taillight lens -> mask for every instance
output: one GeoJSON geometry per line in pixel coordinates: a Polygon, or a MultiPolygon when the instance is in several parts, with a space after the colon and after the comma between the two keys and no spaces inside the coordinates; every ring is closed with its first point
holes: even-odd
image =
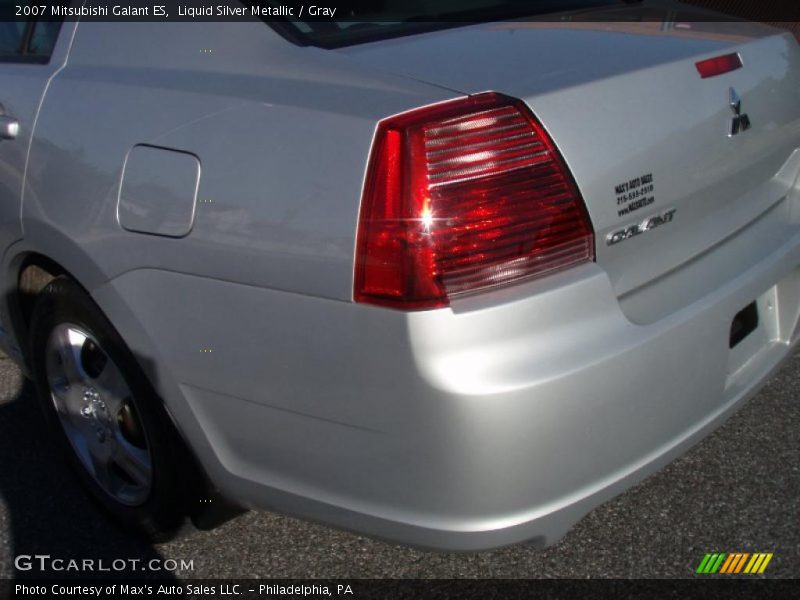
{"type": "Polygon", "coordinates": [[[384,120],[379,125],[369,163],[360,215],[355,272],[355,301],[407,309],[420,309],[448,306],[449,298],[547,274],[594,259],[593,231],[581,197],[564,162],[546,131],[522,102],[496,93],[484,93],[415,110],[384,120]]]}

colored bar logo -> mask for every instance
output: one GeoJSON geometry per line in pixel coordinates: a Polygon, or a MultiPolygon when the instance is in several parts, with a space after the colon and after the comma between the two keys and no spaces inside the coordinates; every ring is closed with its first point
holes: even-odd
{"type": "Polygon", "coordinates": [[[699,574],[763,574],[767,566],[773,557],[773,553],[706,553],[696,571],[699,574]]]}

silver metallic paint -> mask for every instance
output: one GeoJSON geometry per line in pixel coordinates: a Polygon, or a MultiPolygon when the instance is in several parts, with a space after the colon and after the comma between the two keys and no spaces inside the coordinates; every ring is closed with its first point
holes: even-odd
{"type": "Polygon", "coordinates": [[[124,160],[117,203],[117,219],[120,226],[128,231],[173,237],[184,237],[190,232],[194,221],[201,171],[200,162],[195,155],[177,150],[139,144],[133,147],[124,160]]]}
{"type": "MultiPolygon", "coordinates": [[[[800,170],[800,52],[792,39],[758,27],[740,31],[735,40],[711,33],[693,37],[584,29],[564,23],[527,29],[504,24],[461,28],[334,51],[292,46],[261,23],[80,24],[68,63],[46,91],[32,144],[22,213],[24,232],[5,236],[4,273],[8,274],[26,252],[40,252],[59,262],[87,288],[133,351],[217,488],[247,506],[273,508],[399,541],[443,549],[474,550],[527,540],[551,544],[592,507],[645,477],[695,443],[754,393],[795,344],[800,301],[800,238],[797,175],[800,170]],[[363,173],[377,121],[401,111],[487,89],[524,98],[551,133],[580,185],[599,240],[619,225],[613,191],[619,181],[653,171],[659,208],[678,207],[676,223],[614,247],[598,246],[598,262],[536,281],[461,299],[445,310],[405,313],[351,303],[353,252],[363,173]],[[179,149],[196,153],[203,166],[194,225],[181,239],[135,234],[115,222],[123,158],[136,143],[179,149]],[[733,315],[756,299],[775,311],[740,351],[728,352],[728,330],[733,315]],[[692,63],[725,51],[740,51],[746,68],[715,80],[701,81],[692,63]],[[728,88],[739,90],[754,124],[745,135],[727,138],[728,88]]],[[[13,223],[4,207],[0,221],[13,223]]]]}

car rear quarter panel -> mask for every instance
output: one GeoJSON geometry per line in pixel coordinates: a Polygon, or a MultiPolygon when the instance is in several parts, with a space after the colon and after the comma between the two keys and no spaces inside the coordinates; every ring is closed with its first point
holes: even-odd
{"type": "Polygon", "coordinates": [[[28,251],[50,256],[72,274],[91,294],[122,335],[166,403],[172,417],[216,483],[225,474],[179,385],[204,372],[213,374],[215,389],[230,389],[230,383],[253,374],[218,371],[199,350],[215,347],[222,364],[236,365],[203,326],[229,311],[239,311],[229,338],[258,347],[275,341],[242,338],[253,320],[286,320],[285,301],[312,296],[329,305],[351,300],[355,233],[364,171],[377,120],[384,116],[459,95],[443,88],[348,66],[347,59],[322,50],[294,47],[261,23],[180,23],[162,24],[80,23],[68,63],[51,85],[44,101],[32,145],[22,213],[24,237],[6,256],[6,266],[28,251]],[[118,223],[117,204],[121,174],[126,156],[137,143],[195,154],[202,166],[194,220],[187,236],[176,238],[126,231],[118,223]],[[137,273],[170,275],[169,282],[181,277],[236,289],[265,290],[265,305],[244,313],[241,305],[196,302],[204,287],[154,286],[159,277],[148,277],[144,287],[155,304],[142,303],[119,284],[137,273]],[[165,328],[156,325],[160,317],[178,308],[182,317],[165,328]]]}
{"type": "Polygon", "coordinates": [[[255,23],[151,24],[81,23],[67,67],[54,80],[46,96],[31,153],[28,191],[24,199],[23,215],[26,241],[56,258],[65,257],[89,289],[128,270],[149,267],[341,300],[351,299],[353,245],[363,174],[377,119],[414,106],[453,97],[454,93],[428,85],[348,67],[345,59],[325,51],[292,46],[261,22],[255,23]],[[119,227],[116,210],[120,175],[126,155],[138,143],[190,152],[200,158],[201,172],[194,223],[188,235],[180,239],[128,232],[119,227]]]}

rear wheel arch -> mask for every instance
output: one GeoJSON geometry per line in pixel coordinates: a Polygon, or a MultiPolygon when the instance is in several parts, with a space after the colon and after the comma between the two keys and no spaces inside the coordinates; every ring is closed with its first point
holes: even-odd
{"type": "Polygon", "coordinates": [[[31,369],[38,397],[54,441],[94,500],[119,521],[155,540],[169,539],[180,527],[184,513],[186,487],[182,485],[179,439],[171,427],[162,403],[119,334],[85,289],[67,275],[60,275],[49,282],[36,296],[30,326],[31,369]]]}
{"type": "MultiPolygon", "coordinates": [[[[215,499],[213,505],[187,506],[188,513],[195,525],[201,529],[212,528],[239,514],[242,510],[230,503],[217,492],[169,407],[160,393],[158,386],[152,375],[154,369],[139,354],[131,350],[123,332],[115,322],[114,315],[110,313],[71,269],[42,253],[34,251],[25,251],[17,254],[9,263],[8,281],[6,301],[10,322],[24,358],[26,374],[29,378],[33,377],[31,338],[31,328],[34,308],[41,293],[51,283],[59,278],[67,279],[78,287],[92,302],[97,310],[109,323],[116,332],[137,367],[138,374],[144,378],[161,408],[172,432],[176,438],[176,450],[184,467],[181,479],[189,494],[215,499]]],[[[95,264],[88,269],[96,268],[95,264]]]]}
{"type": "Polygon", "coordinates": [[[11,327],[22,354],[25,365],[26,375],[30,373],[30,349],[29,344],[31,317],[37,296],[52,280],[59,276],[67,276],[80,285],[80,283],[69,271],[56,261],[38,252],[23,252],[18,254],[11,260],[7,277],[6,296],[5,301],[11,327]]]}
{"type": "MultiPolygon", "coordinates": [[[[77,275],[78,270],[70,267],[46,254],[37,250],[25,250],[19,252],[7,262],[7,282],[4,300],[11,327],[23,357],[25,374],[30,378],[31,369],[30,356],[31,319],[38,296],[48,284],[58,277],[65,277],[80,287],[85,294],[90,297],[96,308],[110,323],[124,343],[130,350],[130,342],[122,329],[118,325],[114,312],[92,293],[93,288],[86,284],[84,275],[88,275],[92,281],[96,280],[100,271],[97,265],[81,265],[81,276],[77,275]]],[[[154,374],[156,369],[151,365],[152,361],[146,358],[141,353],[133,352],[136,362],[163,405],[174,425],[178,429],[168,405],[159,392],[158,379],[154,374]]]]}

